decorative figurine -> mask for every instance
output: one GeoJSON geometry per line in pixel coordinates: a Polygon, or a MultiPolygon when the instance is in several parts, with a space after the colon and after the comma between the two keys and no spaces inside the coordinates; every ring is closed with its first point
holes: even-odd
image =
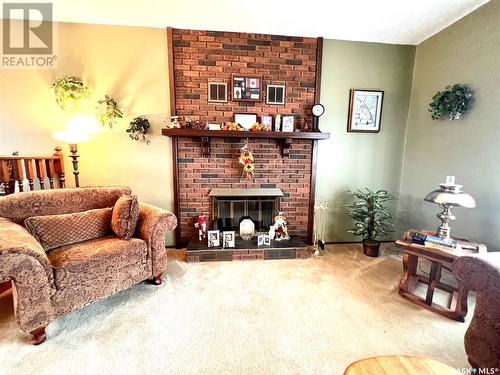
{"type": "Polygon", "coordinates": [[[178,116],[170,116],[170,123],[168,123],[166,124],[167,128],[172,129],[176,128],[180,128],[180,125],[178,121],[178,116]]]}
{"type": "Polygon", "coordinates": [[[190,117],[187,117],[185,120],[185,128],[188,129],[192,129],[192,121],[190,117]]]}
{"type": "Polygon", "coordinates": [[[200,130],[201,126],[201,124],[199,120],[200,119],[196,119],[194,125],[196,130],[200,130]]]}
{"type": "Polygon", "coordinates": [[[280,131],[281,127],[281,115],[279,114],[277,114],[275,118],[275,126],[274,130],[278,132],[280,131]]]}
{"type": "Polygon", "coordinates": [[[207,223],[206,216],[204,215],[199,215],[197,221],[194,225],[198,230],[199,240],[207,239],[207,223]]]}
{"type": "Polygon", "coordinates": [[[283,212],[279,212],[278,216],[274,217],[275,222],[273,228],[275,233],[274,238],[274,240],[278,241],[291,239],[288,233],[288,231],[286,219],[283,215],[283,212]]]}

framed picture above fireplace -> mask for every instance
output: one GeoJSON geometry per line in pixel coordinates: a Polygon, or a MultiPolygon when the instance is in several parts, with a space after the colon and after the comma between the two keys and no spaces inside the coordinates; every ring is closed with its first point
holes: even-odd
{"type": "Polygon", "coordinates": [[[258,75],[246,74],[233,74],[231,79],[232,87],[232,101],[252,101],[256,102],[262,100],[262,76],[258,75]]]}

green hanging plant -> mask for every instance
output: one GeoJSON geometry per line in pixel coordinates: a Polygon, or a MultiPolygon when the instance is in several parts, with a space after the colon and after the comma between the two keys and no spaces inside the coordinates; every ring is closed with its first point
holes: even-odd
{"type": "Polygon", "coordinates": [[[432,101],[429,105],[431,107],[427,110],[431,113],[432,120],[445,119],[454,120],[459,119],[463,114],[469,110],[473,101],[472,91],[466,84],[455,84],[452,86],[447,86],[444,91],[439,91],[433,96],[432,101]]]}
{"type": "Polygon", "coordinates": [[[51,87],[55,95],[56,102],[61,109],[70,111],[75,110],[81,107],[91,95],[91,91],[79,78],[67,75],[63,75],[54,82],[51,87]]]}
{"type": "Polygon", "coordinates": [[[148,119],[142,116],[134,118],[130,123],[129,127],[126,131],[129,135],[129,137],[133,140],[146,142],[146,144],[150,144],[150,140],[147,135],[150,125],[148,119]]]}
{"type": "Polygon", "coordinates": [[[390,233],[394,231],[395,226],[388,221],[392,216],[389,210],[383,203],[387,201],[396,199],[394,196],[385,190],[380,190],[375,192],[365,187],[366,192],[359,189],[351,193],[358,199],[346,207],[350,209],[346,214],[354,219],[355,223],[353,228],[346,231],[356,236],[362,236],[364,242],[374,242],[380,239],[387,237],[390,233]]]}
{"type": "Polygon", "coordinates": [[[98,121],[102,126],[109,126],[111,129],[116,123],[118,118],[123,118],[123,112],[118,108],[115,100],[107,95],[105,95],[105,100],[99,100],[96,108],[98,121]]]}

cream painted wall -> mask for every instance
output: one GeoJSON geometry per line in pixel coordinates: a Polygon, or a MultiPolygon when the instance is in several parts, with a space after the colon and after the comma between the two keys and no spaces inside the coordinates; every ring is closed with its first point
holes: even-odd
{"type": "Polygon", "coordinates": [[[490,249],[500,249],[500,118],[498,114],[500,107],[500,0],[494,0],[424,42],[417,47],[407,139],[399,209],[400,227],[433,228],[440,224],[436,216],[439,208],[435,205],[422,201],[425,195],[436,188],[438,183],[443,182],[446,175],[455,175],[459,184],[476,199],[477,209],[458,208],[455,212],[457,219],[452,225],[453,233],[478,241],[487,243],[490,249]],[[433,121],[427,109],[433,95],[447,85],[455,83],[466,83],[474,90],[475,102],[471,112],[458,121],[433,121]]]}
{"type": "MultiPolygon", "coordinates": [[[[56,104],[49,88],[53,81],[64,73],[81,77],[93,88],[96,98],[104,97],[106,93],[115,98],[128,115],[113,130],[105,129],[93,136],[91,141],[79,144],[81,185],[128,185],[138,195],[140,200],[171,210],[173,209],[171,146],[170,139],[160,135],[162,123],[169,113],[168,78],[166,55],[166,35],[164,29],[152,28],[59,23],[57,27],[58,45],[56,53],[58,57],[58,66],[56,70],[5,70],[0,72],[0,154],[9,154],[14,150],[31,154],[49,154],[55,145],[61,145],[67,154],[67,145],[51,138],[52,131],[63,129],[71,115],[64,113],[56,104]],[[146,114],[152,125],[151,145],[130,140],[125,132],[130,118],[146,114]]],[[[66,168],[67,180],[72,184],[71,166],[68,158],[66,168]]],[[[173,243],[170,235],[167,242],[173,243]]]]}
{"type": "MultiPolygon", "coordinates": [[[[329,141],[319,141],[317,190],[316,197],[329,200],[328,224],[325,239],[329,241],[346,241],[359,240],[344,231],[352,225],[352,220],[346,216],[344,205],[352,201],[348,190],[365,187],[373,189],[386,189],[397,196],[399,192],[406,126],[409,105],[415,47],[408,46],[329,40],[324,41],[321,91],[321,101],[327,110],[320,120],[320,130],[332,133],[329,141]],[[351,88],[379,89],[385,91],[383,105],[380,134],[355,133],[346,133],[347,123],[349,92],[351,88]]],[[[391,207],[396,215],[397,202],[392,202],[391,207]]]]}

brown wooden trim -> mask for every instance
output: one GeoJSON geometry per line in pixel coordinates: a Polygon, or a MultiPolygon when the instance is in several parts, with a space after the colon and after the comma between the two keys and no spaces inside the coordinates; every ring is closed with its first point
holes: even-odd
{"type": "Polygon", "coordinates": [[[174,64],[174,58],[173,41],[172,30],[171,26],[166,28],[167,42],[167,55],[168,73],[169,81],[170,111],[170,115],[174,116],[176,113],[175,85],[174,64]]]}
{"type": "Polygon", "coordinates": [[[275,139],[300,139],[311,140],[330,139],[330,133],[314,132],[280,132],[262,131],[258,132],[248,131],[202,130],[184,129],[185,128],[177,129],[171,129],[163,128],[161,133],[165,136],[176,137],[185,137],[200,138],[204,137],[225,138],[252,138],[275,139]]]}
{"type": "Polygon", "coordinates": [[[307,244],[312,246],[313,242],[314,222],[314,215],[315,195],[316,181],[317,159],[317,140],[312,140],[311,169],[310,185],[309,200],[308,224],[307,239],[307,244]]]}
{"type": "Polygon", "coordinates": [[[320,103],[321,85],[322,66],[323,44],[323,37],[318,37],[317,40],[316,64],[315,89],[314,98],[314,102],[315,104],[320,103]]]}
{"type": "Polygon", "coordinates": [[[174,207],[174,213],[178,220],[178,224],[175,230],[175,239],[176,247],[179,248],[181,247],[181,224],[179,191],[179,180],[178,178],[179,168],[177,160],[178,156],[178,137],[174,137],[172,140],[172,161],[173,169],[174,207]]]}

